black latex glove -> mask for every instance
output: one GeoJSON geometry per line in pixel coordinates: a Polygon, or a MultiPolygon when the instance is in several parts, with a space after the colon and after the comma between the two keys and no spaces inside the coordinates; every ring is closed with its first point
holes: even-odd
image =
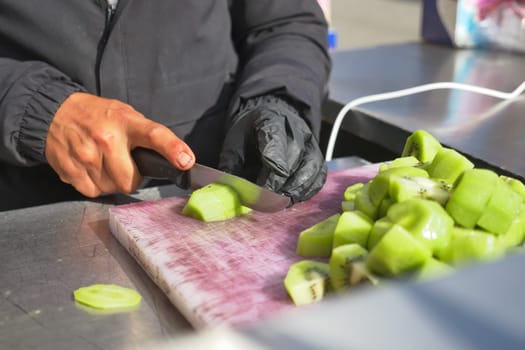
{"type": "Polygon", "coordinates": [[[323,155],[315,138],[306,122],[300,116],[295,108],[280,98],[271,95],[254,98],[246,102],[234,118],[226,136],[220,156],[219,169],[238,175],[276,192],[284,194],[291,197],[293,203],[309,199],[320,190],[326,179],[327,170],[323,155]]]}

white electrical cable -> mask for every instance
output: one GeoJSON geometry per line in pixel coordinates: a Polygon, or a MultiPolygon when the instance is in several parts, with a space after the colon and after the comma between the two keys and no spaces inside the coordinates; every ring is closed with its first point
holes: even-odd
{"type": "Polygon", "coordinates": [[[363,104],[402,97],[433,90],[444,89],[454,89],[468,91],[491,96],[497,98],[507,100],[517,97],[525,91],[525,80],[513,92],[508,93],[472,85],[453,82],[442,82],[426,84],[410,88],[389,92],[361,97],[353,100],[346,104],[339,112],[332,127],[327,147],[325,158],[326,162],[332,160],[333,153],[337,136],[344,117],[345,117],[349,110],[363,104]]]}

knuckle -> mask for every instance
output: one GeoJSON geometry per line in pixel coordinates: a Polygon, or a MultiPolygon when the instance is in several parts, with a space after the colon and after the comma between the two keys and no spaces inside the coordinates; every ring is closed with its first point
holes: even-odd
{"type": "Polygon", "coordinates": [[[82,147],[76,151],[78,162],[87,167],[96,167],[98,166],[100,162],[100,158],[99,154],[94,147],[82,147]]]}
{"type": "Polygon", "coordinates": [[[146,136],[149,142],[153,144],[164,138],[166,133],[166,129],[162,125],[156,124],[152,124],[146,131],[146,136]]]}

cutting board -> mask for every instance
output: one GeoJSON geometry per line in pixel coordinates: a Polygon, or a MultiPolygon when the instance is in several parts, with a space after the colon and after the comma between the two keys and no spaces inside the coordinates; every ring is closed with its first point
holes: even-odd
{"type": "Polygon", "coordinates": [[[182,215],[181,210],[187,200],[185,196],[128,204],[110,208],[109,221],[111,232],[143,268],[193,326],[198,329],[210,328],[222,325],[243,326],[294,307],[282,283],[290,265],[303,258],[296,255],[295,250],[299,232],[340,211],[340,206],[346,187],[357,182],[366,182],[377,173],[377,164],[361,167],[329,172],[326,184],[318,194],[308,201],[297,204],[278,213],[252,212],[244,216],[220,222],[206,223],[182,215]]]}

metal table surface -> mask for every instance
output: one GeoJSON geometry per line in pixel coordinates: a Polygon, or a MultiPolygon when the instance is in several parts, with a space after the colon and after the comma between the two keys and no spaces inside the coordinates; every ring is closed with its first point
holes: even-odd
{"type": "MultiPolygon", "coordinates": [[[[515,100],[504,102],[496,98],[458,90],[436,90],[400,98],[360,105],[347,114],[342,125],[343,130],[399,154],[408,134],[417,129],[425,129],[437,136],[443,144],[456,149],[472,158],[477,165],[495,168],[503,172],[525,177],[525,138],[522,133],[525,128],[525,93],[515,100]]],[[[481,86],[510,93],[525,80],[525,56],[502,51],[460,50],[436,45],[416,43],[407,43],[333,52],[333,69],[329,87],[330,95],[325,110],[324,122],[331,125],[342,106],[359,97],[393,91],[430,83],[450,81],[481,86]]],[[[341,147],[336,146],[343,140],[340,136],[334,150],[341,151],[341,147]]],[[[343,148],[341,155],[346,155],[353,150],[351,144],[346,154],[343,148]]],[[[365,154],[357,154],[369,159],[365,154]]]]}
{"type": "MultiPolygon", "coordinates": [[[[142,200],[152,200],[186,193],[173,185],[145,189],[132,196],[118,195],[109,196],[97,201],[84,201],[66,202],[16,210],[0,212],[0,349],[142,349],[145,344],[178,338],[195,332],[191,326],[143,270],[111,234],[108,223],[108,210],[110,206],[142,200]],[[143,298],[140,308],[131,312],[105,315],[89,312],[74,303],[72,293],[75,289],[96,283],[117,284],[137,290],[143,298]]],[[[330,170],[368,164],[365,160],[353,156],[334,160],[328,163],[330,170]]]]}

